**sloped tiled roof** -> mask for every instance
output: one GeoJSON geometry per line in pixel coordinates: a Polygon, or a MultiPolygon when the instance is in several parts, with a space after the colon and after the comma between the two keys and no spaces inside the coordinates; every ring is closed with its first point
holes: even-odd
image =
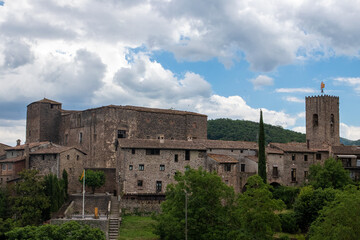
{"type": "Polygon", "coordinates": [[[25,160],[25,156],[18,156],[18,157],[3,159],[5,160],[0,160],[0,163],[7,163],[11,162],[12,163],[25,160]]]}
{"type": "Polygon", "coordinates": [[[244,157],[255,162],[258,162],[258,156],[255,156],[251,155],[250,156],[246,156],[244,157]]]}
{"type": "Polygon", "coordinates": [[[266,153],[271,154],[284,154],[284,151],[277,148],[270,147],[266,147],[265,149],[266,153]]]}
{"type": "Polygon", "coordinates": [[[221,149],[250,149],[254,150],[258,149],[257,144],[256,142],[238,141],[232,141],[214,140],[192,140],[203,144],[208,148],[221,149]]]}
{"type": "Polygon", "coordinates": [[[208,156],[209,157],[215,160],[216,162],[221,163],[238,163],[239,161],[235,159],[235,158],[228,155],[218,154],[207,154],[208,156]]]}
{"type": "Polygon", "coordinates": [[[49,147],[51,148],[45,148],[39,149],[33,152],[30,152],[30,155],[43,154],[57,154],[73,149],[75,149],[81,152],[86,155],[87,154],[83,151],[75,147],[69,147],[57,145],[53,146],[49,147]]]}
{"type": "Polygon", "coordinates": [[[59,105],[62,104],[60,102],[56,102],[56,101],[45,98],[43,99],[32,103],[47,103],[59,105]]]}
{"type": "Polygon", "coordinates": [[[360,155],[360,146],[346,146],[343,145],[339,146],[332,146],[332,152],[337,155],[340,154],[344,155],[348,154],[352,155],[350,154],[360,155]]]}
{"type": "MultiPolygon", "coordinates": [[[[31,150],[31,148],[39,146],[45,144],[50,144],[50,142],[48,141],[44,141],[46,142],[35,142],[29,143],[29,147],[31,150]]],[[[6,148],[5,151],[12,150],[24,150],[26,146],[26,144],[21,144],[23,145],[20,145],[13,147],[6,148]]]]}
{"type": "Polygon", "coordinates": [[[140,148],[145,149],[143,148],[164,149],[178,149],[199,150],[206,150],[205,146],[203,144],[192,141],[178,140],[164,140],[164,143],[160,143],[160,140],[150,139],[119,139],[119,146],[122,148],[140,148]]]}
{"type": "Polygon", "coordinates": [[[269,146],[270,147],[276,148],[281,150],[285,152],[316,152],[316,150],[307,148],[307,144],[305,143],[292,142],[290,143],[270,143],[269,146]]]}

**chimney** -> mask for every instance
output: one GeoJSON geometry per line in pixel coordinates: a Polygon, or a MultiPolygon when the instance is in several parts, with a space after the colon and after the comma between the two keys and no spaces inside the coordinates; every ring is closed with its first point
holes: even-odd
{"type": "Polygon", "coordinates": [[[17,139],[16,142],[17,143],[16,146],[20,146],[21,142],[21,140],[19,139],[17,139]]]}

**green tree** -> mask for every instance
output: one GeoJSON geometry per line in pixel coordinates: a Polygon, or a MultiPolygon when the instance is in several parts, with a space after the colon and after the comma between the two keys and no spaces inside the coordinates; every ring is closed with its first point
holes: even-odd
{"type": "Polygon", "coordinates": [[[40,223],[44,220],[42,216],[43,216],[43,211],[49,207],[49,201],[48,197],[44,194],[44,183],[42,179],[37,175],[39,171],[35,170],[25,170],[19,173],[21,179],[15,186],[15,191],[16,195],[12,198],[14,203],[13,208],[16,218],[19,222],[21,226],[30,225],[35,225],[40,223]]]}
{"type": "Polygon", "coordinates": [[[280,200],[273,199],[269,184],[265,184],[260,176],[256,175],[249,178],[247,184],[247,189],[244,193],[239,195],[238,205],[234,213],[234,216],[232,220],[236,226],[229,235],[227,239],[237,239],[254,240],[252,239],[260,240],[273,239],[273,235],[275,231],[281,231],[281,225],[279,216],[274,213],[275,210],[281,210],[285,208],[285,204],[280,200]]]}
{"type": "MultiPolygon", "coordinates": [[[[100,171],[86,170],[85,175],[85,185],[91,188],[92,189],[92,193],[95,193],[95,189],[98,188],[99,188],[105,184],[105,173],[102,171],[100,171]]],[[[81,177],[80,175],[79,180],[82,183],[81,177]]]]}
{"type": "Polygon", "coordinates": [[[347,185],[353,183],[350,177],[349,172],[344,169],[341,162],[336,160],[332,158],[330,158],[325,161],[324,166],[317,164],[310,166],[309,179],[310,184],[316,188],[332,188],[337,189],[345,187],[347,185]]]}
{"type": "Polygon", "coordinates": [[[220,177],[215,173],[210,173],[201,169],[197,170],[189,168],[184,174],[178,172],[175,176],[176,184],[170,184],[167,186],[166,199],[161,205],[162,213],[157,216],[156,233],[162,239],[185,239],[185,207],[187,206],[187,213],[188,239],[227,239],[228,230],[232,225],[231,216],[233,211],[235,200],[234,190],[222,182],[220,177]],[[185,203],[187,199],[187,205],[185,203]]]}
{"type": "Polygon", "coordinates": [[[66,170],[64,169],[62,173],[62,178],[64,182],[64,188],[66,200],[68,197],[68,174],[66,170]]]}
{"type": "Polygon", "coordinates": [[[38,227],[32,226],[21,227],[15,228],[11,231],[7,232],[6,235],[9,240],[27,239],[38,240],[71,240],[76,239],[87,240],[91,240],[95,239],[104,240],[106,239],[105,235],[100,229],[96,228],[92,228],[87,225],[81,225],[75,221],[71,221],[60,225],[43,225],[38,227]]]}
{"type": "Polygon", "coordinates": [[[259,149],[258,154],[258,174],[263,180],[265,184],[267,182],[266,165],[265,143],[265,136],[263,118],[262,111],[260,111],[260,115],[259,134],[258,145],[259,149]]]}
{"type": "Polygon", "coordinates": [[[271,190],[275,199],[280,199],[286,204],[287,208],[288,209],[292,209],[294,203],[300,191],[300,188],[296,187],[286,186],[277,186],[271,190]]]}
{"type": "Polygon", "coordinates": [[[359,239],[360,233],[360,191],[353,187],[349,187],[344,191],[338,192],[334,201],[330,203],[326,206],[320,211],[320,215],[312,225],[309,232],[310,240],[325,240],[329,239],[344,240],[355,240],[359,239]]]}
{"type": "Polygon", "coordinates": [[[311,224],[318,216],[320,211],[327,203],[332,201],[335,199],[335,195],[337,191],[331,188],[324,189],[318,188],[320,189],[315,189],[311,186],[307,186],[302,188],[294,204],[294,211],[296,220],[298,225],[303,232],[306,232],[311,224]]]}
{"type": "Polygon", "coordinates": [[[5,219],[11,216],[11,208],[10,203],[9,190],[6,188],[0,188],[0,217],[4,219],[5,219]]]}
{"type": "Polygon", "coordinates": [[[0,240],[4,240],[7,239],[5,235],[5,233],[11,230],[18,225],[17,224],[14,220],[15,219],[9,218],[6,219],[0,218],[0,240]]]}
{"type": "Polygon", "coordinates": [[[64,184],[63,180],[59,180],[56,175],[52,174],[51,174],[44,176],[45,190],[44,188],[45,195],[49,198],[50,202],[50,206],[47,212],[47,217],[50,218],[50,213],[57,212],[64,202],[65,198],[65,193],[64,184]]]}

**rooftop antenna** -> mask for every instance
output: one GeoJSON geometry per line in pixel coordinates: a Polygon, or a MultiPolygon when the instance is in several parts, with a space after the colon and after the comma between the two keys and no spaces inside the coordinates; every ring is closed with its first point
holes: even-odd
{"type": "Polygon", "coordinates": [[[325,85],[323,81],[321,83],[321,93],[325,93],[324,92],[325,85]]]}

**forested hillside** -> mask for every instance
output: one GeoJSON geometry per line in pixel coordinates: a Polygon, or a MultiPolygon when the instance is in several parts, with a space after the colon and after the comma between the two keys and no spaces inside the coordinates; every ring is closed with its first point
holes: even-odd
{"type": "MultiPolygon", "coordinates": [[[[213,120],[208,120],[208,139],[217,140],[247,141],[257,141],[257,137],[259,129],[259,123],[255,122],[242,120],[222,119],[217,119],[213,120]]],[[[305,142],[306,138],[305,134],[300,133],[285,129],[279,126],[273,126],[265,123],[265,135],[266,143],[273,142],[283,143],[292,142],[305,142]]],[[[340,138],[340,142],[345,145],[360,145],[360,140],[354,141],[343,138],[340,138]]]]}

